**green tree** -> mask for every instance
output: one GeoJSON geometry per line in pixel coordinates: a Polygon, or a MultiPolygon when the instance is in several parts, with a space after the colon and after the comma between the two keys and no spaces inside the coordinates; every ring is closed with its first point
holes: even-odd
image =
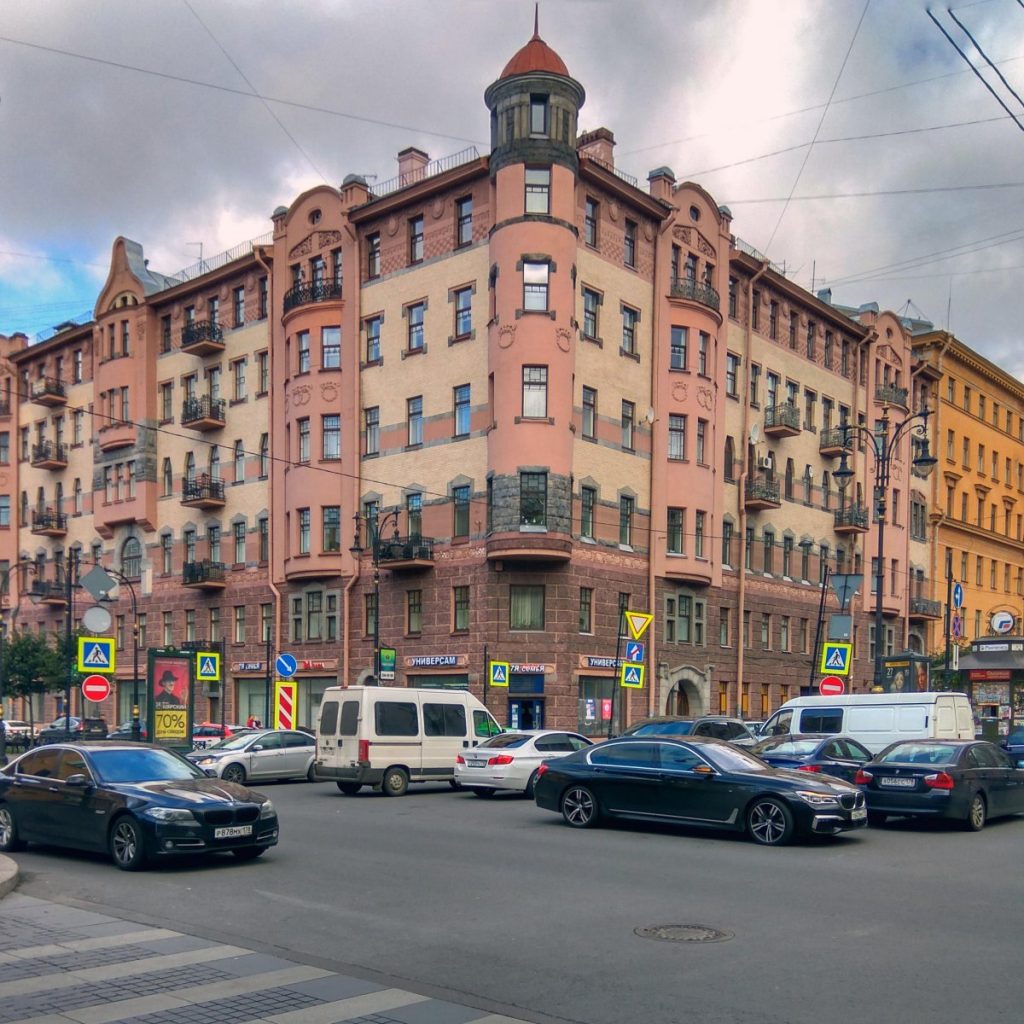
{"type": "Polygon", "coordinates": [[[4,645],[1,670],[5,683],[5,689],[7,696],[27,698],[30,724],[34,724],[33,720],[34,710],[31,698],[37,695],[61,690],[65,683],[64,661],[58,649],[52,645],[46,636],[28,630],[14,633],[4,645]]]}

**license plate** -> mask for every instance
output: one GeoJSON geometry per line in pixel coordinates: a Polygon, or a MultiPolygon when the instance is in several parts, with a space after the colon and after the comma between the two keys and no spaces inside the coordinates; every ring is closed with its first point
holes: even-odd
{"type": "Polygon", "coordinates": [[[877,780],[880,786],[895,788],[915,788],[917,779],[911,778],[885,777],[881,777],[877,780]]]}
{"type": "Polygon", "coordinates": [[[477,767],[477,768],[485,766],[485,762],[481,760],[469,760],[466,764],[470,767],[477,767]]]}
{"type": "Polygon", "coordinates": [[[851,814],[851,819],[855,821],[862,820],[866,818],[867,814],[866,808],[859,808],[853,810],[851,814]]]}
{"type": "Polygon", "coordinates": [[[250,836],[253,830],[252,824],[251,825],[237,826],[215,828],[214,833],[214,839],[223,839],[250,836]]]}

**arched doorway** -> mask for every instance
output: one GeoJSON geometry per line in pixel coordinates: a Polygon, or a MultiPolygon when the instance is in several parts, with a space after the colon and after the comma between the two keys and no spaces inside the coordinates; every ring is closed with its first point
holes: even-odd
{"type": "Polygon", "coordinates": [[[664,714],[692,717],[708,714],[709,698],[709,682],[705,674],[691,667],[680,667],[671,672],[668,680],[669,686],[664,705],[664,714]]]}

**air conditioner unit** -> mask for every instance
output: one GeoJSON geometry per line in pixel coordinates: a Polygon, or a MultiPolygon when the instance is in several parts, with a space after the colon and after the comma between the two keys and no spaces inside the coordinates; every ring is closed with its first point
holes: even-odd
{"type": "Polygon", "coordinates": [[[761,470],[771,470],[773,467],[773,461],[770,456],[757,456],[757,468],[761,470]]]}

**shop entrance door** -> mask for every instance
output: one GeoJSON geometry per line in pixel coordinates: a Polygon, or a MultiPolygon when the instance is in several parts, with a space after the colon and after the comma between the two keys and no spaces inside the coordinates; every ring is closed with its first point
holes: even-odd
{"type": "Polygon", "coordinates": [[[508,703],[509,711],[509,729],[544,729],[544,699],[528,698],[510,698],[508,703]]]}

